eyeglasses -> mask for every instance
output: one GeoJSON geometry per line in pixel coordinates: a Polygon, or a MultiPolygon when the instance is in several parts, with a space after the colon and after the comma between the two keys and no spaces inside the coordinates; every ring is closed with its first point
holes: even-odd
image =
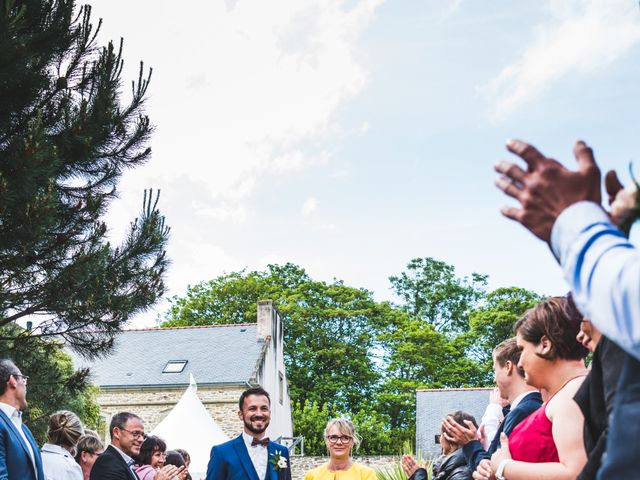
{"type": "Polygon", "coordinates": [[[24,384],[26,385],[28,381],[29,377],[29,376],[24,375],[20,374],[13,374],[11,375],[17,378],[21,378],[22,379],[24,384]]]}
{"type": "Polygon", "coordinates": [[[340,436],[336,435],[331,435],[326,437],[328,441],[332,444],[336,444],[339,441],[344,444],[348,443],[352,440],[351,436],[344,435],[340,436]]]}
{"type": "Polygon", "coordinates": [[[135,438],[141,438],[144,440],[146,440],[147,436],[143,431],[130,431],[124,428],[118,427],[121,430],[126,432],[130,434],[135,438]]]}

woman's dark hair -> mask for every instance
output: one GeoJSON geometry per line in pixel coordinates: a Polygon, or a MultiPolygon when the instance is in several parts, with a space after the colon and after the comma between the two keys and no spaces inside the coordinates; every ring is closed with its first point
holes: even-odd
{"type": "Polygon", "coordinates": [[[146,438],[140,448],[140,452],[137,458],[137,463],[140,465],[147,465],[151,464],[151,459],[154,453],[158,451],[165,452],[167,447],[165,442],[160,438],[156,436],[152,435],[146,438]]]}
{"type": "Polygon", "coordinates": [[[552,348],[547,355],[537,354],[542,358],[549,360],[561,359],[570,360],[577,360],[584,359],[589,351],[575,339],[580,330],[580,324],[583,318],[570,297],[552,297],[541,302],[526,312],[522,318],[515,324],[514,331],[527,341],[536,345],[545,337],[550,341],[552,348]]]}
{"type": "MultiPolygon", "coordinates": [[[[166,456],[165,465],[174,465],[178,467],[187,466],[183,457],[178,451],[174,450],[168,451],[166,456]]],[[[187,474],[185,480],[192,480],[191,474],[187,474]]]]}

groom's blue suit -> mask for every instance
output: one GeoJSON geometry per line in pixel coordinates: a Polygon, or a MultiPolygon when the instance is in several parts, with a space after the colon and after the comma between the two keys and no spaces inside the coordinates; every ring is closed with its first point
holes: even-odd
{"type": "Polygon", "coordinates": [[[13,423],[4,412],[0,410],[0,480],[40,480],[44,480],[44,476],[39,448],[34,438],[28,428],[24,424],[22,427],[24,433],[33,451],[36,463],[37,475],[34,466],[22,437],[13,423]]]}
{"type": "Polygon", "coordinates": [[[269,442],[267,449],[269,460],[272,459],[276,452],[280,452],[281,457],[286,458],[288,467],[276,472],[271,462],[268,463],[266,479],[259,478],[253,465],[242,436],[242,434],[236,438],[220,445],[214,446],[211,451],[210,461],[208,466],[206,480],[291,480],[291,476],[289,460],[289,453],[287,448],[274,442],[269,442]]]}

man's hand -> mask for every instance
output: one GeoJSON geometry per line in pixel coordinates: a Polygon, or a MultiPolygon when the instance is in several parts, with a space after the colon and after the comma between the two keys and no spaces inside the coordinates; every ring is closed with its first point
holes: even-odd
{"type": "Polygon", "coordinates": [[[632,217],[638,216],[638,211],[637,200],[638,190],[635,182],[629,187],[625,188],[619,180],[615,171],[611,170],[605,175],[605,187],[609,197],[610,211],[610,216],[613,222],[619,226],[621,225],[632,217]]]}
{"type": "Polygon", "coordinates": [[[493,471],[491,467],[491,461],[487,459],[483,459],[479,464],[477,468],[473,473],[472,476],[474,480],[495,480],[495,476],[493,471]]]}
{"type": "Polygon", "coordinates": [[[501,433],[500,438],[501,447],[492,455],[491,460],[491,467],[494,473],[497,470],[500,464],[504,460],[512,458],[509,448],[509,440],[506,434],[501,433]]]}
{"type": "Polygon", "coordinates": [[[443,429],[443,434],[447,440],[461,446],[465,445],[474,440],[478,440],[479,436],[476,428],[472,422],[468,420],[464,420],[468,428],[466,428],[461,425],[450,416],[447,416],[443,421],[442,425],[443,429]]]}
{"type": "Polygon", "coordinates": [[[501,210],[504,215],[519,222],[541,239],[549,242],[553,225],[558,216],[568,207],[580,201],[590,201],[601,204],[600,171],[594,159],[592,151],[584,142],[578,141],[573,149],[578,165],[578,171],[570,171],[558,162],[543,155],[534,147],[519,140],[510,140],[507,145],[508,150],[522,158],[528,166],[527,171],[512,163],[505,161],[499,162],[494,169],[505,176],[497,180],[496,184],[503,192],[519,201],[521,208],[511,207],[503,207],[501,210]]]}

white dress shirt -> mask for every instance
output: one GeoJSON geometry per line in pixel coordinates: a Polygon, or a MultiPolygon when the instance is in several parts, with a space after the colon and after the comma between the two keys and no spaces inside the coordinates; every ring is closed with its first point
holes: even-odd
{"type": "Polygon", "coordinates": [[[260,479],[264,479],[266,478],[268,463],[268,451],[266,446],[258,445],[252,446],[253,437],[245,432],[243,432],[242,435],[244,441],[253,465],[257,474],[260,479]]]}
{"type": "Polygon", "coordinates": [[[25,434],[22,427],[22,413],[14,407],[5,403],[0,402],[0,408],[11,420],[21,436],[24,443],[29,453],[30,457],[32,463],[37,477],[37,466],[36,468],[34,453],[32,447],[25,434]]]}
{"type": "Polygon", "coordinates": [[[83,480],[83,474],[80,466],[71,455],[69,451],[58,445],[45,443],[41,449],[42,455],[43,469],[46,480],[83,480]]]}
{"type": "Polygon", "coordinates": [[[638,222],[634,224],[631,230],[630,240],[614,225],[601,207],[593,202],[579,202],[565,209],[557,219],[552,229],[551,246],[563,269],[565,278],[569,282],[576,304],[585,317],[589,318],[602,333],[634,357],[640,360],[640,254],[637,248],[638,222]]]}

